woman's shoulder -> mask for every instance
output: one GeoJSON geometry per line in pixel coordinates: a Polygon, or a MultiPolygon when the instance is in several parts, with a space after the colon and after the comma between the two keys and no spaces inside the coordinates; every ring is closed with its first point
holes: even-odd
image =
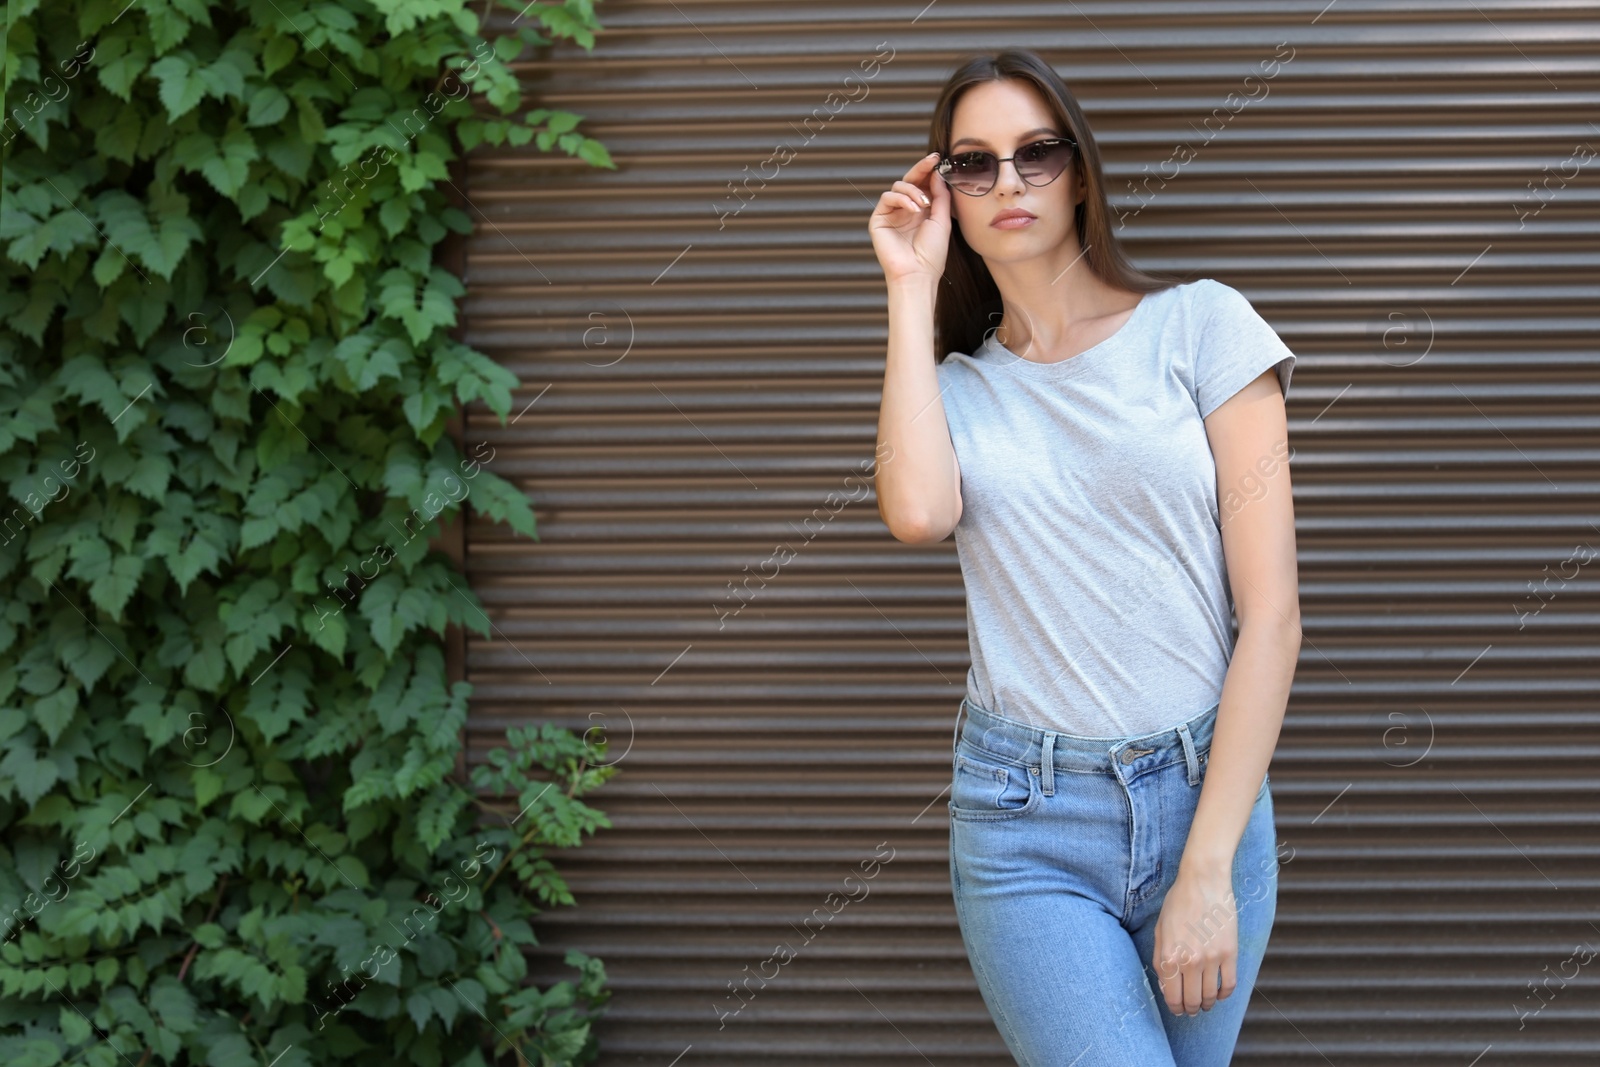
{"type": "Polygon", "coordinates": [[[1234,321],[1252,309],[1247,298],[1233,286],[1211,277],[1203,277],[1176,284],[1145,297],[1161,297],[1168,304],[1167,320],[1170,324],[1175,319],[1180,324],[1178,332],[1192,337],[1205,332],[1211,324],[1234,321]]]}
{"type": "Polygon", "coordinates": [[[954,375],[973,373],[981,373],[983,352],[988,343],[986,339],[971,354],[952,350],[946,354],[943,360],[936,362],[936,372],[941,379],[954,375]]]}
{"type": "Polygon", "coordinates": [[[1198,307],[1208,311],[1217,308],[1236,310],[1242,305],[1248,306],[1249,301],[1239,290],[1228,284],[1214,278],[1206,277],[1193,280],[1176,287],[1183,292],[1190,307],[1198,307]]]}

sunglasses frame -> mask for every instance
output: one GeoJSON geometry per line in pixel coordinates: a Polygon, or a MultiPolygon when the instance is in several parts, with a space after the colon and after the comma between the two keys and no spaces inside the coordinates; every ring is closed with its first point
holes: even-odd
{"type": "MultiPolygon", "coordinates": [[[[936,171],[950,189],[974,197],[982,197],[992,192],[999,179],[1001,163],[1012,162],[1014,169],[1016,154],[1035,145],[1050,143],[1062,143],[1071,147],[1068,161],[1057,174],[1043,182],[1037,183],[1030,181],[1018,170],[1018,178],[1025,184],[1038,188],[1050,185],[1064,173],[1078,149],[1078,142],[1072,137],[1046,137],[1031,142],[1018,148],[1012,157],[996,158],[994,166],[994,178],[989,187],[978,193],[969,192],[957,187],[948,176],[947,172],[953,164],[952,157],[942,152],[936,171]]],[[[994,157],[994,153],[979,149],[961,152],[957,155],[979,154],[994,157]]]]}

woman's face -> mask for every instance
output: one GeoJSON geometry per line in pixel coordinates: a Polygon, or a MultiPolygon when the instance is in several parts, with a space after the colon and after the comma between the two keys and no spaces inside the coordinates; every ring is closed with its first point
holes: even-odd
{"type": "MultiPolygon", "coordinates": [[[[1013,163],[1002,163],[994,186],[981,197],[950,190],[953,218],[968,245],[989,263],[1018,262],[1055,252],[1065,242],[1071,256],[1079,253],[1073,213],[1082,196],[1077,178],[1076,156],[1056,180],[1040,188],[1021,181],[1013,163]],[[1035,215],[1035,221],[1010,229],[993,226],[997,214],[1017,208],[1035,215]]],[[[1013,80],[979,83],[962,94],[953,111],[949,154],[983,149],[1002,159],[1012,156],[1018,148],[1044,138],[1068,136],[1031,83],[1013,80]]]]}

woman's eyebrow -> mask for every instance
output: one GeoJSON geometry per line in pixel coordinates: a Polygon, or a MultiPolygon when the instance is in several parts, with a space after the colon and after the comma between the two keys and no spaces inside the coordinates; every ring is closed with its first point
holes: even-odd
{"type": "MultiPolygon", "coordinates": [[[[1052,128],[1035,128],[1020,135],[1018,139],[1019,144],[1036,134],[1048,134],[1054,136],[1061,136],[1052,128]]],[[[979,138],[971,137],[964,137],[952,143],[952,150],[959,145],[970,142],[985,148],[991,147],[988,143],[979,138]]]]}

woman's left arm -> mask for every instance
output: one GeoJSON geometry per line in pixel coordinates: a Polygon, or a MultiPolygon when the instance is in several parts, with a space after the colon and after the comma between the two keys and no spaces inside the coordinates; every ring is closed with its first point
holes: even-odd
{"type": "Polygon", "coordinates": [[[1220,697],[1204,782],[1179,869],[1158,923],[1157,960],[1168,960],[1160,975],[1165,998],[1172,1012],[1195,1013],[1230,995],[1236,983],[1237,933],[1231,867],[1277,743],[1301,644],[1297,566],[1285,405],[1276,371],[1268,369],[1211,413],[1204,423],[1215,461],[1222,542],[1239,631],[1220,697]],[[1234,932],[1193,945],[1192,929],[1234,932]]]}
{"type": "Polygon", "coordinates": [[[1221,536],[1239,632],[1222,690],[1206,777],[1181,865],[1200,871],[1228,871],[1276,747],[1301,646],[1297,559],[1285,406],[1276,373],[1268,369],[1204,420],[1216,466],[1221,536]]]}

